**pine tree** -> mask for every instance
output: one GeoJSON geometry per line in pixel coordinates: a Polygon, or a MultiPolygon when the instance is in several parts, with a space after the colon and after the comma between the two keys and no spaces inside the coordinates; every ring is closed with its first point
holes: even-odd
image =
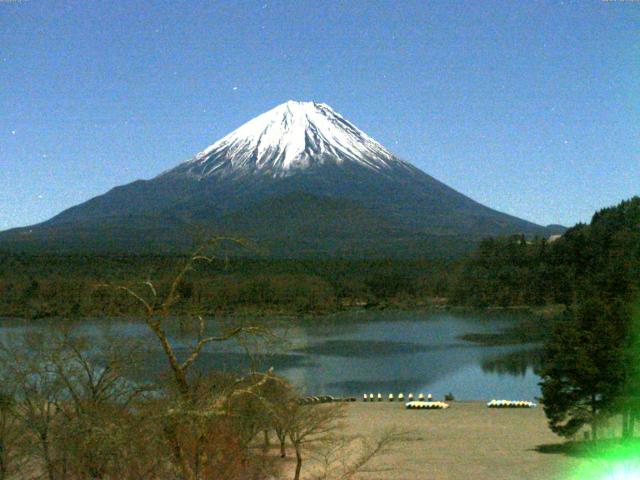
{"type": "Polygon", "coordinates": [[[633,307],[630,326],[624,348],[625,352],[625,372],[624,388],[616,406],[621,413],[622,423],[622,438],[629,438],[634,436],[635,421],[640,420],[640,299],[637,299],[633,307]]]}
{"type": "Polygon", "coordinates": [[[545,363],[540,372],[543,405],[552,431],[566,437],[571,437],[586,424],[591,426],[593,439],[597,438],[597,426],[600,419],[613,413],[624,388],[628,364],[625,344],[628,334],[630,315],[628,305],[620,300],[604,300],[591,291],[573,308],[569,310],[562,321],[558,324],[545,348],[545,363]]]}

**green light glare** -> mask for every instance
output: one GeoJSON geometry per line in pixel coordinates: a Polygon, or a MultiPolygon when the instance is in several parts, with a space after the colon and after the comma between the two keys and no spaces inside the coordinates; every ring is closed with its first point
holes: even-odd
{"type": "Polygon", "coordinates": [[[602,478],[605,480],[623,480],[640,479],[640,468],[637,462],[631,465],[619,465],[614,467],[614,471],[602,478]]]}
{"type": "Polygon", "coordinates": [[[640,480],[640,442],[637,438],[624,442],[617,440],[613,441],[609,440],[605,440],[606,446],[602,445],[595,446],[587,451],[587,458],[582,459],[578,468],[565,480],[640,480]]]}
{"type": "MultiPolygon", "coordinates": [[[[640,480],[640,438],[634,435],[634,438],[601,439],[595,442],[585,442],[577,445],[574,451],[581,459],[578,467],[565,480],[640,480]]],[[[640,392],[640,299],[634,303],[629,334],[631,340],[628,346],[630,355],[629,374],[626,387],[627,394],[637,399],[640,392]]]]}

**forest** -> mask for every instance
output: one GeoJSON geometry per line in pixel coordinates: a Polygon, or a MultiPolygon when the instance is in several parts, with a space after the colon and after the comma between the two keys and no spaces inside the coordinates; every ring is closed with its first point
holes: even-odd
{"type": "MultiPolygon", "coordinates": [[[[595,440],[600,437],[600,427],[615,419],[621,422],[621,435],[624,442],[637,452],[637,443],[633,443],[635,424],[640,418],[640,299],[638,290],[640,277],[640,199],[636,197],[617,206],[599,211],[594,216],[590,225],[579,225],[569,231],[551,249],[546,260],[540,260],[535,264],[540,268],[557,268],[566,283],[557,287],[564,291],[560,299],[567,305],[564,314],[556,323],[545,344],[542,365],[538,372],[542,379],[541,386],[542,397],[550,428],[556,433],[572,439],[586,425],[590,426],[590,439],[595,440]]],[[[620,444],[613,444],[619,450],[620,444]]]]}
{"type": "MultiPolygon", "coordinates": [[[[550,328],[541,329],[530,323],[514,328],[513,335],[524,341],[546,342],[535,369],[541,380],[542,405],[551,430],[575,442],[576,434],[588,432],[590,439],[598,439],[602,425],[620,421],[623,441],[634,441],[635,425],[640,418],[640,304],[638,294],[640,275],[640,197],[597,212],[589,224],[578,224],[554,241],[516,236],[484,240],[473,255],[454,262],[322,259],[302,260],[209,256],[197,251],[193,256],[94,257],[5,254],[0,257],[0,315],[31,317],[139,315],[161,344],[168,361],[168,382],[133,388],[125,380],[125,368],[135,367],[135,346],[123,346],[106,339],[103,345],[88,346],[83,339],[59,330],[46,339],[27,337],[0,344],[0,358],[5,374],[0,400],[0,478],[7,478],[9,468],[24,471],[26,465],[54,480],[66,478],[149,478],[169,472],[185,479],[207,478],[210,472],[225,472],[226,478],[242,478],[249,471],[261,476],[274,468],[273,455],[266,455],[270,434],[279,440],[283,456],[291,449],[296,457],[295,479],[300,478],[305,441],[335,445],[340,407],[301,408],[301,399],[284,380],[256,370],[241,378],[191,376],[189,371],[204,345],[244,335],[270,335],[251,325],[228,326],[219,333],[206,333],[204,316],[218,312],[277,313],[320,313],[354,307],[450,306],[495,307],[561,305],[562,309],[550,328]],[[192,350],[180,362],[166,333],[166,321],[184,314],[193,322],[197,337],[192,350]],[[97,349],[108,367],[95,369],[88,351],[97,349]],[[153,442],[135,442],[133,432],[143,431],[153,442]],[[38,351],[44,358],[26,358],[24,351],[38,351]],[[230,455],[218,455],[227,447],[230,455]]],[[[323,478],[346,478],[397,439],[398,432],[383,432],[377,439],[336,449],[323,478]],[[344,464],[345,449],[355,449],[355,463],[344,464]]]]}
{"type": "Polygon", "coordinates": [[[479,306],[562,305],[562,313],[556,318],[544,336],[545,345],[537,372],[541,379],[542,400],[550,428],[557,434],[573,439],[586,426],[590,426],[589,437],[594,440],[598,438],[600,427],[617,418],[621,423],[622,439],[633,440],[635,424],[640,418],[640,248],[640,197],[634,197],[615,206],[597,211],[589,224],[578,224],[553,242],[543,239],[528,240],[520,236],[484,240],[472,258],[462,263],[450,285],[450,302],[479,306]]]}
{"type": "Polygon", "coordinates": [[[626,294],[630,288],[637,287],[640,280],[640,197],[635,197],[616,206],[603,209],[595,213],[590,224],[579,224],[571,228],[560,238],[552,242],[545,239],[528,240],[520,236],[486,239],[471,258],[464,262],[449,284],[451,288],[449,292],[451,302],[480,306],[500,305],[505,306],[513,305],[572,304],[581,291],[592,288],[626,294]]]}
{"type": "MultiPolygon", "coordinates": [[[[425,305],[440,301],[448,290],[449,264],[444,261],[354,260],[334,259],[280,260],[242,257],[202,262],[180,286],[181,301],[176,310],[190,311],[195,307],[204,314],[231,313],[314,314],[331,312],[352,307],[379,307],[389,305],[425,305]]],[[[110,256],[9,254],[0,254],[0,316],[31,318],[108,315],[125,315],[134,313],[123,300],[101,286],[110,283],[135,285],[150,279],[166,287],[186,257],[180,256],[110,256]]]]}
{"type": "Polygon", "coordinates": [[[304,396],[286,380],[270,370],[262,371],[252,368],[242,374],[225,372],[217,364],[208,374],[197,367],[197,361],[206,346],[232,341],[271,344],[279,340],[276,332],[264,326],[237,323],[214,325],[196,314],[181,318],[182,340],[175,340],[167,333],[176,320],[172,308],[179,300],[179,281],[196,260],[188,260],[162,295],[150,281],[144,293],[125,287],[115,288],[142,308],[141,320],[153,337],[150,343],[105,332],[91,340],[61,322],[51,324],[46,332],[7,333],[0,341],[0,480],[18,479],[77,480],[142,480],[173,479],[177,480],[291,478],[299,480],[311,462],[315,478],[326,480],[348,480],[361,471],[372,472],[370,460],[389,451],[406,434],[396,430],[382,430],[369,437],[346,435],[341,424],[346,398],[322,403],[304,396]],[[155,341],[164,357],[156,374],[145,373],[145,353],[155,341]],[[322,455],[323,462],[312,462],[311,452],[322,455]]]}
{"type": "MultiPolygon", "coordinates": [[[[471,255],[455,259],[348,259],[340,258],[274,259],[264,255],[232,256],[224,253],[198,267],[180,286],[181,302],[176,308],[191,311],[194,307],[204,314],[226,313],[321,314],[349,308],[420,307],[466,306],[471,307],[511,307],[555,305],[570,306],[588,282],[624,289],[636,284],[640,274],[640,198],[637,197],[596,213],[590,224],[577,224],[556,240],[515,236],[484,239],[471,255]]],[[[0,316],[30,318],[109,315],[125,315],[134,313],[133,306],[102,286],[112,283],[135,285],[151,279],[165,288],[188,256],[172,255],[94,255],[78,254],[56,255],[0,252],[0,316]]]]}

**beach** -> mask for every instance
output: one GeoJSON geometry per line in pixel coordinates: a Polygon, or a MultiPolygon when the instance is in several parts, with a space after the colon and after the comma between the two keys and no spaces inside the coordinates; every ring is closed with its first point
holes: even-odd
{"type": "Polygon", "coordinates": [[[344,433],[370,435],[391,428],[403,429],[412,433],[394,447],[393,451],[376,458],[371,465],[374,469],[382,467],[385,471],[363,473],[356,477],[369,480],[384,479],[458,480],[464,479],[485,480],[540,480],[561,479],[577,465],[580,460],[557,453],[543,453],[537,450],[553,450],[551,446],[563,443],[563,439],[552,433],[548,428],[543,409],[539,406],[529,409],[488,409],[485,402],[468,401],[451,403],[447,410],[406,410],[401,402],[386,402],[367,403],[360,401],[347,404],[344,433]]]}

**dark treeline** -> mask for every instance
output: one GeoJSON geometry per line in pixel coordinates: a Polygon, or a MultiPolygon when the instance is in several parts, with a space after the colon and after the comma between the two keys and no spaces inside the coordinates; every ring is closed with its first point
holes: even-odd
{"type": "Polygon", "coordinates": [[[601,425],[605,425],[613,418],[621,418],[621,434],[627,441],[634,436],[634,425],[640,417],[640,306],[637,300],[640,286],[640,197],[635,197],[614,207],[603,209],[594,215],[590,224],[578,224],[552,243],[542,238],[530,242],[521,236],[483,241],[474,257],[462,266],[452,288],[451,301],[476,305],[563,304],[566,308],[550,329],[540,363],[537,370],[542,379],[541,386],[543,404],[551,430],[572,439],[587,425],[591,427],[591,438],[598,439],[601,425]]]}
{"type": "MultiPolygon", "coordinates": [[[[618,282],[620,287],[636,282],[640,275],[639,197],[595,214],[590,225],[578,224],[555,241],[540,238],[530,239],[520,236],[485,239],[471,257],[454,260],[417,259],[413,260],[385,259],[358,260],[333,258],[284,259],[237,257],[201,264],[181,285],[181,307],[190,311],[196,307],[203,313],[235,312],[260,313],[325,313],[355,306],[422,306],[447,304],[479,307],[500,306],[572,305],[579,291],[590,285],[618,282]]],[[[175,255],[61,255],[0,253],[0,316],[38,317],[130,314],[129,306],[100,285],[112,283],[140,283],[142,279],[152,279],[162,288],[167,286],[186,257],[175,255]]]]}
{"type": "Polygon", "coordinates": [[[635,423],[640,419],[640,304],[640,196],[602,210],[594,215],[590,224],[578,224],[552,243],[545,239],[528,240],[519,236],[485,240],[471,259],[464,263],[450,285],[451,302],[483,306],[498,305],[502,306],[556,304],[564,305],[564,313],[556,319],[545,336],[546,342],[537,370],[542,379],[541,386],[543,404],[551,430],[572,439],[586,426],[591,426],[590,436],[593,440],[600,436],[600,426],[607,425],[612,418],[619,418],[621,422],[621,435],[628,443],[634,436],[635,423]]]}
{"type": "MultiPolygon", "coordinates": [[[[326,313],[354,306],[431,304],[446,297],[454,277],[451,263],[444,261],[360,260],[325,259],[289,260],[235,258],[201,263],[180,286],[181,304],[176,307],[191,311],[196,308],[202,313],[234,312],[297,313],[326,313]]],[[[150,278],[161,288],[167,288],[185,258],[181,256],[112,256],[0,254],[0,316],[38,317],[107,315],[132,313],[131,305],[108,289],[102,287],[106,284],[134,284],[150,278]]]]}
{"type": "Polygon", "coordinates": [[[623,292],[640,281],[640,198],[636,197],[614,207],[603,209],[595,214],[590,224],[579,224],[570,229],[560,238],[552,242],[542,238],[529,241],[519,236],[486,240],[482,242],[474,256],[465,263],[451,281],[450,300],[454,303],[484,306],[538,305],[551,303],[569,305],[575,302],[577,296],[586,289],[593,289],[623,292]]]}
{"type": "Polygon", "coordinates": [[[565,269],[566,289],[572,298],[562,319],[558,321],[545,347],[543,366],[539,372],[543,380],[541,384],[545,410],[552,431],[571,438],[585,425],[591,425],[591,436],[594,440],[600,436],[599,427],[615,417],[621,418],[621,436],[628,440],[634,437],[634,426],[640,415],[640,305],[638,301],[640,280],[640,198],[636,198],[595,214],[590,225],[580,225],[569,231],[553,250],[553,259],[560,259],[565,269]]]}
{"type": "Polygon", "coordinates": [[[353,478],[360,470],[373,471],[367,464],[403,438],[404,432],[385,430],[371,438],[347,436],[342,430],[343,402],[303,398],[292,385],[269,370],[262,372],[253,360],[249,369],[232,374],[222,371],[222,366],[210,361],[204,370],[197,360],[206,349],[232,342],[243,346],[252,345],[251,359],[262,351],[268,357],[284,339],[266,325],[236,321],[209,322],[194,312],[182,312],[179,322],[172,308],[180,302],[179,286],[198,261],[196,255],[185,262],[163,294],[150,280],[137,290],[119,284],[111,288],[140,306],[141,320],[151,335],[149,341],[128,338],[105,327],[95,338],[87,338],[64,322],[54,322],[46,332],[7,333],[0,341],[0,480],[160,480],[253,479],[302,478],[303,466],[313,462],[314,472],[321,472],[317,478],[343,480],[353,478]],[[154,375],[145,375],[146,354],[155,343],[165,360],[158,363],[159,371],[154,375]],[[181,328],[181,340],[175,340],[167,333],[173,327],[181,328]],[[322,454],[320,463],[310,453],[311,447],[322,454]]]}
{"type": "Polygon", "coordinates": [[[546,342],[537,371],[541,378],[542,400],[551,430],[572,439],[586,426],[591,426],[590,436],[593,440],[600,436],[600,426],[605,425],[613,418],[621,418],[621,436],[627,442],[634,437],[635,424],[640,418],[640,307],[638,300],[640,283],[640,197],[635,197],[614,207],[603,209],[594,215],[590,224],[578,224],[552,243],[542,238],[530,242],[521,237],[485,240],[474,256],[462,266],[451,292],[451,301],[476,305],[563,304],[565,313],[556,319],[546,335],[546,342]]]}
{"type": "Polygon", "coordinates": [[[590,427],[590,439],[601,437],[601,427],[617,417],[621,422],[620,432],[624,442],[632,441],[635,435],[635,424],[640,418],[640,266],[640,197],[635,197],[616,206],[601,210],[594,215],[590,224],[578,224],[550,243],[547,239],[528,240],[519,236],[484,240],[471,259],[463,263],[450,284],[450,302],[480,306],[494,306],[562,304],[565,312],[546,328],[544,349],[536,369],[541,378],[542,402],[550,427],[555,433],[574,439],[586,425],[590,427]]]}

